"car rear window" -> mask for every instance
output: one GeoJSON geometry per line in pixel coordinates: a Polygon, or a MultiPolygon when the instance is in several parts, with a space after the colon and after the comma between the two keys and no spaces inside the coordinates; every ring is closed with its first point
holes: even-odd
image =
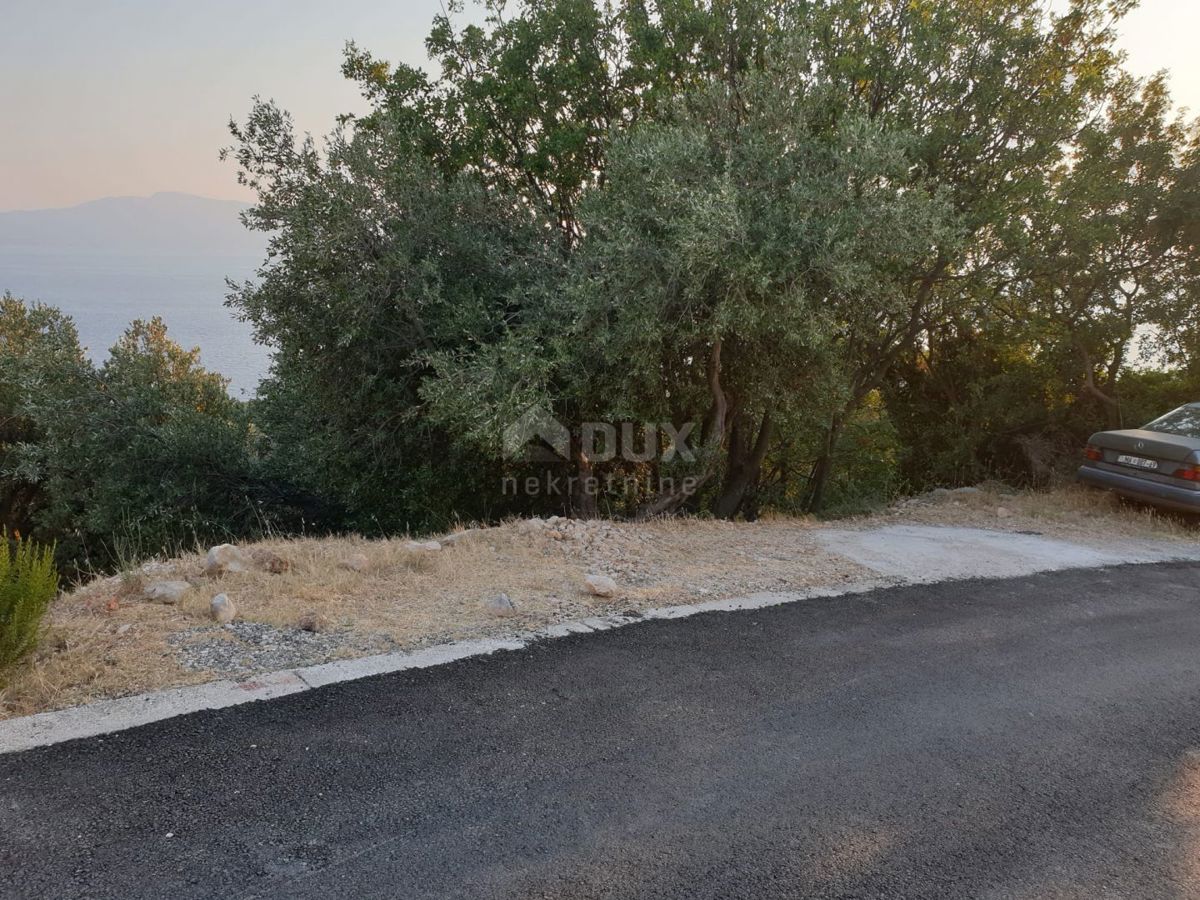
{"type": "Polygon", "coordinates": [[[1190,404],[1175,410],[1145,426],[1145,430],[1153,431],[1194,438],[1200,438],[1200,404],[1190,404]]]}

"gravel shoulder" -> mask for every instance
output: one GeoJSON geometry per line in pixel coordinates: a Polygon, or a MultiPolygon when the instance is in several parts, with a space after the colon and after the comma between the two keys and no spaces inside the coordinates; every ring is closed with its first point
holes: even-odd
{"type": "Polygon", "coordinates": [[[876,515],[834,522],[775,517],[751,523],[672,519],[645,522],[526,520],[439,536],[437,543],[349,538],[272,541],[241,549],[260,564],[208,575],[202,554],[149,563],[134,571],[86,584],[55,601],[40,649],[0,693],[0,719],[154,690],[478,638],[503,637],[589,617],[771,592],[974,577],[1004,577],[1057,568],[1188,557],[1200,553],[1196,530],[1178,521],[1123,507],[1107,496],[1073,489],[1038,495],[971,489],[938,492],[905,501],[876,515]],[[218,593],[235,601],[238,617],[227,625],[212,621],[208,603],[218,593]],[[611,579],[613,589],[596,593],[586,582],[588,575],[611,579]],[[156,601],[164,584],[175,586],[167,603],[156,601]]]}

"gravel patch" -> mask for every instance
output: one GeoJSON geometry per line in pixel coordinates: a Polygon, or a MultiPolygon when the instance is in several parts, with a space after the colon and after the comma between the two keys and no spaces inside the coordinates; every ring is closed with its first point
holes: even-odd
{"type": "Polygon", "coordinates": [[[184,668],[193,671],[210,671],[225,674],[244,675],[323,663],[347,657],[391,652],[397,649],[396,642],[386,635],[365,637],[348,631],[312,632],[301,629],[280,628],[261,623],[240,621],[221,626],[205,626],[188,629],[169,636],[168,641],[184,668]]]}

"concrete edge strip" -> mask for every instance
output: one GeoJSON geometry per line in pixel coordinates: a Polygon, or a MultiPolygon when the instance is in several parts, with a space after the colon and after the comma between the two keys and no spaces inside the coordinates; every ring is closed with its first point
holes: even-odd
{"type": "MultiPolygon", "coordinates": [[[[520,650],[536,642],[623,627],[648,621],[681,619],[705,613],[760,609],[805,600],[863,594],[877,589],[916,584],[911,580],[883,577],[875,579],[789,592],[762,592],[736,598],[649,609],[637,615],[616,614],[566,622],[504,638],[465,640],[412,651],[402,651],[267,673],[241,681],[227,679],[163,690],[0,721],[0,754],[11,753],[78,739],[108,734],[199,711],[218,709],[281,697],[337,683],[413,669],[426,668],[506,650],[520,650]]],[[[1128,560],[1135,564],[1151,560],[1128,560]]],[[[1155,559],[1158,563],[1177,560],[1155,559]]]]}

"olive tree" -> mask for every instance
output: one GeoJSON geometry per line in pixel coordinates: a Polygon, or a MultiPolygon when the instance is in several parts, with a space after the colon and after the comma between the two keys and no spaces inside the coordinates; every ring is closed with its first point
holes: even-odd
{"type": "Polygon", "coordinates": [[[274,350],[271,372],[261,388],[256,413],[274,448],[272,455],[279,477],[308,487],[342,507],[340,523],[367,531],[394,531],[490,513],[491,483],[477,458],[459,455],[459,441],[425,415],[419,387],[431,372],[430,357],[450,349],[487,346],[509,322],[521,318],[525,291],[560,265],[553,238],[542,224],[465,174],[446,177],[417,151],[412,125],[403,117],[376,120],[370,128],[340,129],[319,150],[311,138],[297,139],[288,116],[269,103],[258,103],[245,124],[232,126],[237,143],[227,153],[239,163],[241,179],[259,192],[259,203],[246,214],[249,226],[271,232],[269,254],[255,281],[234,287],[229,303],[274,350]]]}

